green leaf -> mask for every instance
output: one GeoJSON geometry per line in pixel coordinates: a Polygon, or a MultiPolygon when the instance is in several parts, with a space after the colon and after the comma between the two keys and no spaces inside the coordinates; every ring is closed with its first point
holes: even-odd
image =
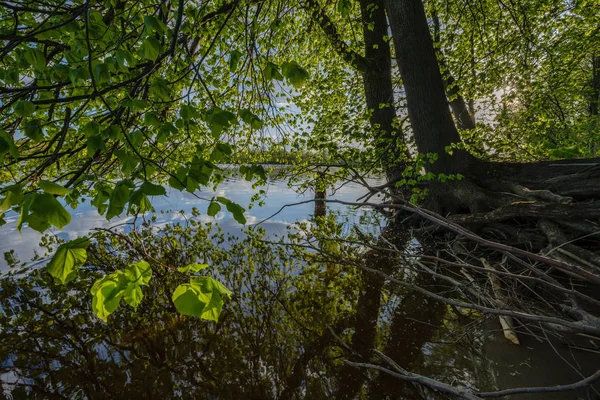
{"type": "Polygon", "coordinates": [[[210,156],[210,161],[218,163],[223,161],[226,157],[230,156],[233,152],[233,150],[230,145],[229,145],[225,143],[218,143],[213,150],[210,156]]]}
{"type": "Polygon", "coordinates": [[[172,134],[178,132],[178,129],[171,123],[165,123],[160,126],[159,131],[157,138],[157,142],[161,143],[165,142],[167,138],[172,134]]]}
{"type": "Polygon", "coordinates": [[[63,195],[70,193],[70,190],[62,186],[50,181],[44,180],[43,180],[38,183],[39,187],[45,192],[50,194],[62,196],[63,195]]]}
{"type": "Polygon", "coordinates": [[[121,162],[121,168],[122,172],[126,175],[130,175],[131,173],[136,167],[139,163],[139,158],[135,155],[126,150],[122,149],[115,152],[115,154],[121,162]]]}
{"type": "Polygon", "coordinates": [[[23,200],[20,205],[20,213],[19,218],[17,222],[17,229],[21,232],[23,224],[24,224],[29,216],[30,207],[35,198],[39,194],[35,193],[31,193],[25,196],[24,196],[23,200]]]}
{"type": "Polygon", "coordinates": [[[152,276],[152,271],[149,264],[142,260],[130,265],[123,271],[118,271],[102,278],[96,281],[91,290],[93,296],[92,303],[92,310],[98,317],[105,321],[107,320],[108,316],[118,308],[122,299],[136,310],[143,297],[141,286],[148,284],[152,276]]]}
{"type": "Polygon", "coordinates": [[[229,66],[230,72],[234,72],[237,68],[242,55],[242,53],[237,50],[233,50],[230,54],[229,62],[229,66]]]}
{"type": "Polygon", "coordinates": [[[177,171],[174,175],[170,177],[168,182],[171,187],[173,188],[181,191],[185,189],[186,179],[188,171],[185,167],[179,167],[177,171]]]}
{"type": "Polygon", "coordinates": [[[84,126],[83,127],[81,131],[87,136],[95,136],[100,135],[101,125],[94,121],[90,121],[84,126]]]}
{"type": "Polygon", "coordinates": [[[128,278],[130,282],[139,284],[140,285],[148,285],[149,282],[152,276],[152,270],[148,262],[141,260],[136,263],[137,264],[132,264],[125,268],[124,272],[126,277],[128,278]]]}
{"type": "Polygon", "coordinates": [[[209,111],[206,116],[205,119],[210,129],[213,134],[213,136],[218,137],[224,129],[230,127],[236,119],[234,114],[228,111],[215,108],[209,111]]]}
{"type": "Polygon", "coordinates": [[[263,71],[263,74],[266,80],[269,81],[274,79],[279,81],[283,80],[283,76],[279,71],[279,67],[275,64],[268,62],[263,71]]]}
{"type": "Polygon", "coordinates": [[[309,73],[304,69],[298,65],[295,61],[290,62],[286,62],[282,64],[282,70],[283,74],[293,86],[297,88],[301,87],[304,83],[309,77],[309,73]]]}
{"type": "Polygon", "coordinates": [[[221,210],[221,206],[216,202],[212,201],[211,202],[208,208],[207,213],[209,216],[213,217],[221,210]]]}
{"type": "Polygon", "coordinates": [[[160,42],[154,36],[150,36],[143,41],[141,48],[141,54],[144,58],[149,60],[155,62],[160,54],[161,49],[160,42]]]}
{"type": "Polygon", "coordinates": [[[158,117],[154,112],[146,112],[144,115],[144,125],[157,127],[161,125],[162,123],[158,117]]]}
{"type": "Polygon", "coordinates": [[[43,53],[39,50],[35,48],[28,48],[24,53],[24,57],[29,64],[33,66],[37,69],[43,69],[46,65],[46,59],[43,53]]]}
{"type": "Polygon", "coordinates": [[[230,296],[231,292],[220,283],[212,278],[206,277],[195,277],[191,279],[189,284],[183,284],[177,287],[173,294],[172,299],[175,306],[178,312],[184,315],[195,316],[202,319],[211,320],[216,322],[222,310],[223,302],[223,296],[230,296]]]}
{"type": "Polygon", "coordinates": [[[136,311],[143,297],[143,293],[141,288],[139,284],[129,283],[123,293],[123,298],[128,305],[131,305],[136,311]]]}
{"type": "Polygon", "coordinates": [[[224,197],[218,196],[217,199],[218,202],[225,205],[230,203],[231,201],[228,199],[224,197]]]}
{"type": "Polygon", "coordinates": [[[108,65],[104,63],[99,63],[95,65],[94,70],[94,76],[96,84],[101,85],[106,84],[104,83],[109,83],[111,79],[111,76],[108,65]]]}
{"type": "Polygon", "coordinates": [[[194,106],[184,104],[183,106],[182,104],[180,111],[180,115],[183,120],[187,122],[193,118],[199,118],[200,114],[194,106]]]}
{"type": "Polygon", "coordinates": [[[19,152],[16,146],[12,137],[8,132],[0,130],[0,149],[4,148],[4,153],[0,150],[0,156],[8,152],[16,160],[19,156],[19,152]]]}
{"type": "Polygon", "coordinates": [[[52,68],[53,76],[56,81],[61,82],[67,81],[69,78],[70,71],[70,67],[68,65],[62,64],[55,64],[52,68]]]}
{"type": "Polygon", "coordinates": [[[211,320],[217,322],[223,306],[223,296],[230,296],[232,293],[219,282],[209,277],[193,277],[190,282],[192,286],[196,288],[201,294],[200,298],[207,298],[205,306],[201,315],[201,319],[211,320]]]}
{"type": "Polygon", "coordinates": [[[337,8],[343,18],[346,18],[350,13],[351,12],[353,3],[352,0],[338,0],[337,8]]]}
{"type": "Polygon", "coordinates": [[[70,80],[72,84],[78,86],[76,85],[84,84],[90,77],[88,69],[83,67],[78,67],[70,70],[69,75],[70,80]]]}
{"type": "Polygon", "coordinates": [[[61,229],[71,221],[71,215],[53,195],[48,193],[43,193],[35,195],[30,207],[30,214],[27,216],[26,221],[32,229],[42,232],[49,228],[51,225],[61,229]]]}
{"type": "Polygon", "coordinates": [[[84,264],[87,258],[86,248],[91,244],[87,237],[82,237],[60,245],[49,263],[48,262],[47,269],[51,276],[58,280],[64,285],[75,277],[77,268],[84,264]]]}
{"type": "Polygon", "coordinates": [[[125,290],[129,284],[128,280],[122,272],[119,271],[113,274],[107,275],[95,282],[90,291],[93,296],[92,301],[92,311],[101,319],[106,322],[109,315],[116,310],[119,306],[125,290]]]}
{"type": "Polygon", "coordinates": [[[151,82],[150,89],[150,93],[154,100],[159,101],[167,102],[171,101],[171,89],[172,85],[165,79],[161,78],[158,78],[151,82]]]}
{"type": "Polygon", "coordinates": [[[143,182],[140,188],[143,193],[149,196],[158,196],[167,195],[166,190],[163,186],[154,184],[149,182],[143,182]]]}
{"type": "Polygon", "coordinates": [[[253,129],[261,129],[264,125],[261,119],[250,111],[251,110],[246,109],[242,109],[239,114],[241,119],[246,123],[250,125],[253,129]]]}
{"type": "Polygon", "coordinates": [[[5,198],[1,199],[0,206],[0,212],[5,212],[13,206],[19,204],[23,198],[22,191],[22,186],[19,184],[9,186],[5,187],[6,192],[5,193],[5,198]]]}
{"type": "Polygon", "coordinates": [[[23,129],[24,134],[28,137],[35,141],[44,141],[44,133],[42,129],[42,121],[38,119],[31,119],[33,120],[28,120],[24,122],[23,129]]]}
{"type": "Polygon", "coordinates": [[[115,52],[115,57],[117,61],[121,68],[125,68],[128,66],[132,67],[133,65],[134,67],[134,60],[133,56],[130,51],[120,49],[115,52]]]}
{"type": "Polygon", "coordinates": [[[18,116],[25,117],[32,115],[35,111],[35,106],[32,102],[28,101],[20,100],[15,104],[14,109],[15,112],[18,116]]]}
{"type": "Polygon", "coordinates": [[[132,215],[136,213],[136,212],[143,213],[154,210],[151,203],[149,199],[144,192],[140,189],[133,192],[129,200],[129,207],[127,213],[132,215]]]}
{"type": "Polygon", "coordinates": [[[183,273],[190,272],[198,272],[204,269],[208,268],[208,264],[190,264],[186,266],[178,268],[178,271],[183,273]]]}
{"type": "Polygon", "coordinates": [[[153,16],[145,16],[144,19],[144,26],[147,31],[151,33],[157,32],[156,33],[162,34],[164,30],[164,24],[157,18],[153,16]]]}
{"type": "Polygon", "coordinates": [[[108,210],[106,216],[107,220],[119,215],[123,212],[125,206],[129,200],[131,191],[131,185],[129,181],[122,181],[117,184],[110,195],[108,210]]]}
{"type": "Polygon", "coordinates": [[[103,138],[102,137],[98,135],[99,136],[91,136],[87,137],[87,158],[91,158],[95,155],[97,151],[105,151],[106,149],[105,143],[103,138]]]}
{"type": "Polygon", "coordinates": [[[19,71],[16,67],[11,69],[0,69],[0,79],[5,81],[7,83],[15,85],[19,83],[20,80],[19,75],[19,71]]]}
{"type": "Polygon", "coordinates": [[[128,139],[128,146],[129,146],[134,149],[139,149],[145,141],[145,137],[141,130],[134,130],[127,135],[128,139]]]}
{"type": "Polygon", "coordinates": [[[229,201],[226,205],[227,210],[232,213],[233,216],[236,221],[241,224],[245,225],[247,221],[244,215],[245,209],[239,205],[233,202],[229,201]]]}
{"type": "Polygon", "coordinates": [[[175,290],[172,296],[172,300],[178,312],[185,315],[201,317],[206,303],[200,299],[200,293],[193,287],[189,284],[180,284],[175,290]]]}
{"type": "Polygon", "coordinates": [[[216,280],[211,278],[201,277],[200,278],[196,277],[197,278],[192,278],[196,281],[203,279],[209,280],[211,285],[216,290],[223,296],[231,297],[232,292],[228,289],[220,282],[216,280]]]}

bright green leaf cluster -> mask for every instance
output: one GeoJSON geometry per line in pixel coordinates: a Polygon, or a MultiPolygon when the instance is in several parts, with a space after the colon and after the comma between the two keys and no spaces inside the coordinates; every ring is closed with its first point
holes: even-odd
{"type": "Polygon", "coordinates": [[[141,286],[148,285],[152,275],[152,270],[149,264],[145,261],[141,260],[135,264],[131,264],[122,271],[115,272],[97,280],[91,289],[92,299],[92,310],[99,318],[106,322],[109,315],[118,308],[122,299],[136,310],[140,303],[143,297],[141,286]]]}
{"type": "Polygon", "coordinates": [[[182,284],[176,288],[172,296],[172,300],[178,312],[184,315],[194,316],[202,319],[211,320],[217,322],[223,306],[223,296],[230,296],[231,292],[218,281],[209,277],[192,277],[189,284],[182,284]]]}
{"type": "Polygon", "coordinates": [[[60,245],[51,260],[47,265],[48,273],[63,284],[65,284],[72,280],[76,275],[78,267],[82,266],[85,262],[87,258],[87,252],[86,250],[90,244],[90,240],[86,237],[82,237],[60,245]]]}

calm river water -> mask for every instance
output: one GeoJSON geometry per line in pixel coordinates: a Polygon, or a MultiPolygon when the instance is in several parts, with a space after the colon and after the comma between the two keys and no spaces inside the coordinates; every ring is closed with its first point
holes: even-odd
{"type": "MultiPolygon", "coordinates": [[[[234,176],[219,185],[217,192],[205,190],[196,193],[196,195],[209,200],[214,196],[222,196],[239,204],[246,209],[245,216],[249,226],[270,218],[260,224],[271,235],[284,234],[290,224],[308,219],[314,213],[315,203],[298,204],[281,210],[282,206],[313,199],[315,194],[310,189],[302,194],[289,187],[286,181],[279,179],[271,180],[268,185],[253,188],[251,183],[239,177],[234,176]],[[256,204],[250,210],[251,197],[262,189],[267,193],[260,199],[265,201],[263,207],[256,204]]],[[[239,234],[242,228],[224,208],[214,218],[206,215],[209,202],[201,200],[194,195],[169,188],[167,196],[151,197],[152,204],[156,211],[157,220],[153,225],[158,226],[179,222],[191,216],[192,208],[197,208],[201,215],[198,220],[205,222],[214,221],[227,233],[239,234]]],[[[20,260],[27,261],[40,251],[39,244],[42,234],[25,227],[20,234],[16,228],[18,215],[14,213],[6,216],[7,224],[0,228],[0,254],[13,250],[20,260]]],[[[72,214],[72,221],[61,231],[53,229],[52,233],[64,239],[72,239],[86,235],[94,228],[107,228],[133,221],[133,216],[116,217],[108,221],[86,202],[78,206],[76,210],[68,209],[72,214]]],[[[365,194],[365,188],[353,182],[342,186],[333,194],[329,194],[329,199],[353,201],[365,194]]],[[[352,221],[359,222],[360,217],[366,215],[364,210],[349,211],[348,207],[332,203],[328,208],[332,211],[344,210],[344,214],[351,217],[352,221]]],[[[6,261],[3,257],[0,261],[0,272],[5,271],[7,266],[6,261]]],[[[380,179],[372,178],[370,184],[382,183],[380,179]]]]}
{"type": "MultiPolygon", "coordinates": [[[[288,207],[261,224],[267,235],[255,240],[240,234],[242,227],[226,212],[221,211],[214,219],[205,215],[208,203],[186,193],[171,191],[167,196],[152,199],[158,212],[154,227],[162,229],[160,235],[148,238],[148,247],[173,262],[196,257],[210,259],[220,280],[235,293],[227,302],[217,323],[177,315],[169,298],[179,276],[155,274],[138,311],[122,306],[105,324],[91,313],[89,289],[99,272],[93,268],[85,269],[66,289],[53,286],[35,273],[18,279],[0,280],[0,398],[28,399],[439,399],[447,397],[383,374],[346,365],[343,360],[380,363],[371,350],[378,349],[404,368],[470,390],[493,390],[524,386],[542,386],[571,383],[593,373],[600,365],[598,352],[582,351],[566,346],[563,338],[552,338],[552,347],[539,342],[533,335],[522,335],[520,347],[503,339],[498,320],[436,303],[416,293],[396,290],[384,281],[350,267],[326,263],[296,262],[293,250],[284,246],[264,247],[259,244],[287,233],[289,225],[302,221],[314,221],[315,204],[309,203],[288,207]],[[240,238],[223,244],[209,232],[186,233],[173,227],[190,219],[194,206],[200,210],[199,222],[216,222],[224,231],[240,238]]],[[[283,181],[273,180],[265,188],[265,206],[248,208],[252,195],[260,189],[241,179],[232,178],[219,186],[219,191],[198,193],[203,197],[224,196],[246,207],[248,225],[256,224],[278,212],[285,205],[312,199],[313,192],[299,195],[283,181]]],[[[10,216],[8,224],[0,229],[0,252],[13,251],[22,262],[43,251],[37,244],[42,236],[25,227],[21,235],[15,230],[16,216],[10,216]]],[[[109,221],[85,204],[73,212],[73,221],[57,236],[72,239],[99,227],[109,227],[131,221],[130,216],[109,221]]],[[[363,231],[377,233],[380,228],[370,212],[332,204],[326,210],[348,219],[338,230],[357,224],[363,231]]],[[[521,395],[514,399],[599,399],[591,389],[559,394],[521,395]]],[[[366,192],[360,185],[347,184],[328,197],[352,202],[366,192]]],[[[103,250],[104,269],[110,269],[128,254],[116,244],[103,250]]],[[[365,255],[368,266],[376,267],[388,263],[388,256],[370,252],[365,255]]],[[[8,270],[7,261],[1,260],[0,270],[8,270]]]]}

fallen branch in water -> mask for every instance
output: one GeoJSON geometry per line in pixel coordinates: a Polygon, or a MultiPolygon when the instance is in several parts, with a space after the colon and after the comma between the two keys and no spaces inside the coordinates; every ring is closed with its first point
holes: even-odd
{"type": "Polygon", "coordinates": [[[397,371],[392,370],[376,364],[352,362],[347,360],[344,361],[345,364],[358,368],[365,368],[377,370],[402,380],[421,384],[438,391],[452,395],[458,398],[473,400],[480,400],[484,398],[493,398],[523,394],[542,393],[551,393],[571,391],[584,388],[593,383],[600,378],[600,370],[589,376],[577,382],[570,384],[540,387],[527,387],[515,388],[492,392],[483,392],[475,394],[466,391],[433,379],[414,373],[405,370],[401,368],[392,360],[379,351],[375,350],[375,353],[382,358],[397,371]]]}
{"type": "Polygon", "coordinates": [[[422,384],[435,390],[455,396],[455,397],[470,400],[480,400],[483,398],[435,380],[424,376],[408,372],[402,373],[396,372],[376,364],[352,362],[345,359],[344,363],[357,368],[365,368],[377,370],[406,381],[422,384]]]}
{"type": "Polygon", "coordinates": [[[479,397],[484,398],[491,398],[521,394],[542,393],[549,393],[570,391],[580,389],[588,386],[600,378],[600,369],[593,374],[577,382],[571,384],[542,387],[530,387],[516,388],[493,392],[483,392],[478,394],[479,397]]]}

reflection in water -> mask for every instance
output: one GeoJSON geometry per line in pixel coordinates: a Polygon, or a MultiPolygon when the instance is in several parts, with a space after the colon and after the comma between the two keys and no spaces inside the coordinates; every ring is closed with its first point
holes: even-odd
{"type": "MultiPolygon", "coordinates": [[[[373,349],[379,349],[404,368],[454,384],[494,390],[496,381],[502,381],[502,387],[513,386],[509,373],[526,374],[520,365],[509,366],[495,348],[503,344],[482,340],[482,331],[473,324],[480,318],[430,300],[417,293],[395,288],[379,277],[340,261],[342,257],[350,262],[375,268],[401,279],[409,279],[433,292],[445,290],[429,277],[411,274],[410,268],[388,252],[362,249],[351,243],[357,239],[336,209],[315,208],[314,217],[290,231],[277,247],[271,231],[259,227],[242,233],[207,224],[195,213],[175,223],[143,224],[137,232],[147,252],[162,263],[154,265],[153,285],[144,288],[144,297],[137,311],[123,305],[104,324],[92,314],[90,288],[95,279],[140,259],[139,253],[130,244],[108,233],[99,235],[88,262],[75,281],[65,288],[55,285],[44,270],[33,270],[28,275],[1,280],[0,294],[0,366],[2,395],[18,399],[128,399],[132,398],[165,399],[399,399],[444,398],[435,393],[368,370],[348,366],[343,360],[374,361],[373,349]],[[174,268],[198,261],[212,266],[207,273],[223,282],[235,295],[226,303],[218,323],[177,315],[170,298],[174,288],[189,277],[160,265],[174,268]],[[343,235],[349,242],[332,241],[343,235]],[[322,249],[319,254],[307,243],[322,249]],[[493,363],[486,360],[485,354],[495,359],[493,363]],[[496,378],[494,371],[505,372],[496,378]]],[[[380,232],[378,245],[409,249],[412,235],[400,227],[390,226],[380,232]]],[[[536,365],[539,354],[550,350],[524,338],[527,348],[535,348],[526,362],[536,365]]],[[[378,226],[376,214],[360,214],[368,226],[378,226]]],[[[567,382],[576,380],[568,370],[552,367],[563,374],[567,382]]],[[[546,367],[536,374],[528,371],[528,379],[544,378],[546,367]]],[[[46,246],[55,247],[50,239],[46,246]]]]}
{"type": "MultiPolygon", "coordinates": [[[[245,217],[248,225],[253,225],[272,216],[280,210],[282,206],[312,199],[309,193],[299,193],[289,188],[286,180],[272,179],[266,185],[253,188],[253,184],[234,174],[220,184],[217,191],[200,191],[195,194],[209,201],[214,196],[223,196],[239,204],[246,209],[245,217]],[[252,208],[248,206],[253,203],[252,196],[264,189],[264,193],[252,208]],[[263,207],[257,204],[264,200],[263,207]]],[[[219,225],[225,232],[237,235],[241,234],[241,227],[224,208],[214,218],[207,216],[208,201],[200,200],[193,194],[168,188],[168,196],[151,197],[152,205],[157,210],[155,226],[177,223],[190,217],[193,209],[198,209],[200,213],[199,219],[204,222],[218,221],[219,225]]],[[[23,260],[30,260],[36,253],[43,257],[44,249],[36,245],[42,238],[41,234],[26,227],[20,234],[16,228],[18,214],[8,212],[5,217],[7,224],[0,229],[0,254],[14,250],[15,254],[23,260]]],[[[107,221],[104,216],[98,214],[97,210],[87,202],[82,202],[72,213],[72,221],[62,231],[52,230],[54,234],[68,241],[88,234],[93,228],[106,228],[133,221],[134,217],[122,215],[107,221]]],[[[261,224],[269,234],[285,234],[289,225],[296,222],[306,220],[314,211],[314,204],[306,203],[287,208],[261,224]]],[[[354,201],[364,194],[364,187],[353,183],[349,183],[338,189],[332,199],[354,201]]],[[[337,204],[332,204],[328,207],[333,211],[341,211],[345,207],[337,204]]],[[[8,264],[2,257],[0,261],[0,274],[8,264]]],[[[380,185],[381,179],[368,179],[369,184],[380,185]]],[[[361,210],[356,210],[356,221],[365,213],[361,210]]]]}
{"type": "Polygon", "coordinates": [[[193,220],[188,227],[166,227],[159,235],[150,227],[143,233],[148,251],[159,256],[166,265],[181,265],[194,261],[205,261],[217,267],[211,272],[235,292],[235,296],[226,306],[218,324],[176,315],[170,300],[170,294],[177,283],[185,279],[181,274],[155,268],[155,281],[136,312],[123,308],[111,316],[107,325],[91,315],[89,288],[101,270],[119,269],[136,258],[137,254],[125,244],[108,237],[91,252],[90,264],[95,268],[85,268],[68,294],[53,284],[43,270],[35,271],[18,281],[3,280],[0,302],[2,313],[0,340],[4,391],[11,391],[13,398],[134,398],[143,395],[149,398],[293,398],[308,391],[318,398],[326,398],[334,382],[323,381],[336,367],[335,359],[340,356],[340,349],[333,345],[326,326],[333,326],[341,335],[340,316],[352,314],[356,293],[356,275],[351,272],[343,272],[327,280],[335,291],[328,290],[324,283],[325,272],[309,257],[299,259],[293,248],[260,246],[265,235],[249,232],[243,240],[219,245],[222,237],[211,228],[194,227],[193,220]]]}

